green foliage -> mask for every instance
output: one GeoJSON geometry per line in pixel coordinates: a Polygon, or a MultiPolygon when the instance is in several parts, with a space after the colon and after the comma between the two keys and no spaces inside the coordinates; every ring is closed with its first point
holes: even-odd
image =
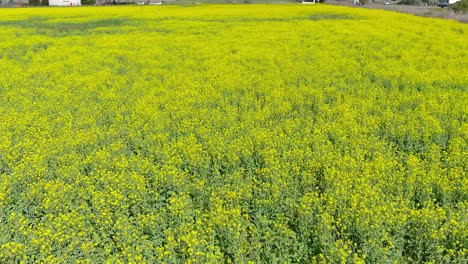
{"type": "Polygon", "coordinates": [[[462,0],[454,4],[450,5],[450,9],[451,9],[457,12],[468,12],[468,0],[462,0]]]}
{"type": "Polygon", "coordinates": [[[417,2],[414,0],[401,0],[396,4],[403,5],[415,5],[417,2]]]}
{"type": "Polygon", "coordinates": [[[438,0],[422,0],[422,3],[424,3],[428,5],[434,6],[438,4],[438,0]]]}
{"type": "Polygon", "coordinates": [[[82,0],[81,3],[83,5],[94,5],[96,4],[96,0],[82,0]]]}

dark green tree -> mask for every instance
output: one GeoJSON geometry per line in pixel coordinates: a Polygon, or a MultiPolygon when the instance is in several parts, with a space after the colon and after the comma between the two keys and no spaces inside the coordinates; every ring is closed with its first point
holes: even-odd
{"type": "Polygon", "coordinates": [[[464,12],[462,13],[468,12],[468,0],[463,0],[451,5],[450,4],[450,8],[456,12],[464,12]]]}
{"type": "Polygon", "coordinates": [[[96,4],[96,0],[82,0],[81,3],[83,5],[94,5],[96,4]]]}

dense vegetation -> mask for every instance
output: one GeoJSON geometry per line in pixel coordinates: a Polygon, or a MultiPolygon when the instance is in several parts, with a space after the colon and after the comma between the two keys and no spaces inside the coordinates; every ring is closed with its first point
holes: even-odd
{"type": "Polygon", "coordinates": [[[451,5],[450,4],[450,8],[457,12],[468,12],[468,0],[462,0],[458,2],[451,5]]]}
{"type": "Polygon", "coordinates": [[[0,262],[89,263],[113,262],[136,263],[233,263],[466,263],[468,254],[468,69],[467,25],[382,11],[323,6],[281,5],[247,5],[239,6],[54,8],[0,10],[0,214],[0,262]]]}

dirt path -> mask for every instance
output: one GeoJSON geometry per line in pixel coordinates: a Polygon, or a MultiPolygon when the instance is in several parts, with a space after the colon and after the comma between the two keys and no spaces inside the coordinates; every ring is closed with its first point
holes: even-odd
{"type": "Polygon", "coordinates": [[[453,11],[446,8],[442,8],[435,6],[415,6],[397,5],[396,2],[391,1],[391,5],[384,5],[383,2],[371,2],[363,6],[357,6],[353,5],[352,0],[343,1],[337,0],[329,0],[325,3],[329,4],[349,6],[353,6],[359,8],[381,9],[386,10],[390,10],[398,12],[414,14],[414,15],[428,17],[440,18],[457,20],[458,22],[468,23],[468,13],[456,13],[453,11]]]}

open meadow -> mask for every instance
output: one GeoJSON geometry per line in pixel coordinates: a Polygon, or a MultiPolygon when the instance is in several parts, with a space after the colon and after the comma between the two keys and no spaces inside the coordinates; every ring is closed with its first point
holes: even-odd
{"type": "Polygon", "coordinates": [[[150,6],[0,9],[0,263],[468,263],[468,25],[452,21],[419,17],[392,12],[323,5],[195,5],[191,6],[150,6]]]}

